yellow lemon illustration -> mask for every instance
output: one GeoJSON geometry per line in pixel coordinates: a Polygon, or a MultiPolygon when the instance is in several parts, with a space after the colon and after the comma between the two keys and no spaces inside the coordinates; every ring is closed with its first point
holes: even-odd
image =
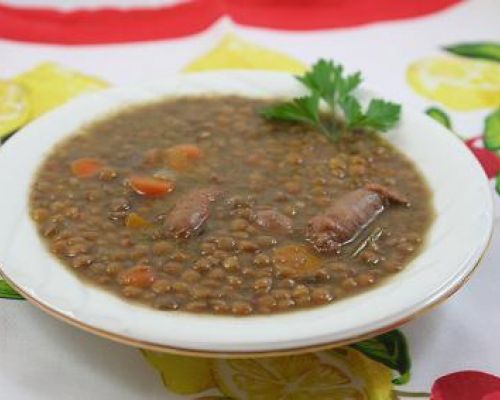
{"type": "Polygon", "coordinates": [[[19,75],[14,80],[26,90],[32,109],[30,117],[34,118],[64,103],[68,100],[83,93],[91,92],[108,86],[108,84],[100,79],[82,74],[62,67],[54,63],[42,63],[33,69],[19,75]]]}
{"type": "Polygon", "coordinates": [[[225,69],[246,69],[269,70],[296,73],[303,73],[308,67],[301,62],[283,53],[265,48],[245,40],[239,38],[233,34],[227,34],[216,47],[200,57],[196,59],[183,69],[186,72],[192,72],[225,69]]]}
{"type": "Polygon", "coordinates": [[[213,370],[215,380],[219,388],[225,395],[238,400],[262,400],[266,399],[291,400],[390,400],[392,395],[391,372],[386,367],[367,359],[362,355],[351,349],[343,349],[339,351],[334,351],[311,354],[282,357],[257,359],[215,360],[213,370]]]}
{"type": "Polygon", "coordinates": [[[355,350],[348,348],[341,348],[328,351],[323,353],[323,357],[327,359],[332,356],[331,363],[340,358],[345,359],[350,368],[351,374],[361,380],[368,400],[388,400],[392,399],[393,386],[392,382],[393,376],[393,372],[387,367],[365,356],[361,353],[355,350]]]}
{"type": "Polygon", "coordinates": [[[500,105],[500,63],[468,59],[456,57],[439,57],[419,60],[411,64],[407,71],[407,79],[412,88],[420,94],[428,98],[439,102],[453,109],[465,111],[486,108],[492,108],[500,105]]]}
{"type": "Polygon", "coordinates": [[[167,388],[176,393],[181,394],[189,394],[198,393],[214,386],[211,370],[211,363],[209,359],[182,356],[143,350],[143,353],[147,361],[156,369],[160,372],[163,382],[167,388]]]}
{"type": "Polygon", "coordinates": [[[0,80],[0,138],[9,134],[19,128],[28,121],[30,108],[25,90],[19,85],[13,82],[0,80]]]}

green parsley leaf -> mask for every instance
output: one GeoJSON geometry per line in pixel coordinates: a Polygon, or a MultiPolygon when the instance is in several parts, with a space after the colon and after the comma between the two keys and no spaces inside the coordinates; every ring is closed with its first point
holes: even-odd
{"type": "Polygon", "coordinates": [[[342,73],[342,67],[334,65],[333,61],[329,61],[322,59],[313,65],[311,71],[307,72],[302,76],[296,76],[297,79],[305,86],[322,98],[328,103],[333,102],[334,101],[337,88],[336,82],[342,73]]]}
{"type": "Polygon", "coordinates": [[[400,105],[380,99],[372,99],[369,104],[362,126],[372,128],[383,131],[385,131],[391,128],[399,121],[401,109],[400,105]]]}
{"type": "Polygon", "coordinates": [[[318,123],[319,119],[319,96],[315,94],[314,95],[296,98],[289,102],[283,103],[271,108],[262,109],[262,113],[266,118],[279,119],[289,121],[293,121],[313,124],[314,125],[318,123]]]}
{"type": "Polygon", "coordinates": [[[499,194],[500,196],[500,172],[499,172],[496,177],[495,182],[495,187],[497,194],[499,194]]]}
{"type": "Polygon", "coordinates": [[[322,122],[320,117],[319,96],[316,92],[311,95],[294,99],[290,102],[282,103],[276,106],[263,109],[260,113],[266,118],[294,122],[299,122],[311,125],[315,127],[332,140],[337,140],[338,130],[329,128],[322,122]]]}
{"type": "Polygon", "coordinates": [[[364,128],[385,131],[394,126],[399,120],[401,108],[399,105],[379,99],[374,99],[370,101],[367,111],[363,113],[361,106],[357,100],[352,96],[348,96],[339,103],[344,113],[346,124],[348,128],[364,128]]]}
{"type": "Polygon", "coordinates": [[[339,104],[344,114],[347,124],[347,128],[353,128],[362,121],[364,117],[361,105],[355,97],[351,96],[345,96],[340,100],[339,104]]]}
{"type": "Polygon", "coordinates": [[[361,74],[359,71],[355,73],[344,78],[340,77],[338,81],[338,86],[339,100],[347,96],[361,84],[362,80],[361,74]]]}
{"type": "Polygon", "coordinates": [[[360,71],[350,75],[345,75],[343,66],[331,60],[321,59],[312,66],[311,70],[302,75],[296,77],[311,93],[307,96],[293,99],[289,102],[270,107],[260,111],[265,118],[305,123],[312,125],[332,140],[337,140],[342,132],[342,126],[346,126],[348,129],[359,128],[384,131],[390,129],[399,121],[401,109],[399,105],[379,99],[373,99],[365,112],[360,103],[352,93],[362,83],[362,77],[360,71]],[[328,106],[327,113],[321,113],[320,108],[323,102],[328,106]],[[343,112],[343,121],[336,118],[339,109],[343,112]]]}

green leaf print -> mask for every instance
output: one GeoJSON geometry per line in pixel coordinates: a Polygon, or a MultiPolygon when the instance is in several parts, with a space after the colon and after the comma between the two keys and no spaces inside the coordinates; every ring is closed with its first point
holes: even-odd
{"type": "Polygon", "coordinates": [[[5,280],[0,279],[0,298],[17,299],[23,299],[23,297],[10,287],[5,280]]]}
{"type": "Polygon", "coordinates": [[[401,375],[392,382],[398,385],[406,384],[410,379],[411,362],[405,337],[398,329],[381,335],[374,338],[362,341],[351,345],[351,347],[359,351],[368,357],[398,372],[401,375]]]}
{"type": "Polygon", "coordinates": [[[492,151],[500,150],[500,108],[499,108],[488,116],[485,121],[484,138],[483,136],[485,147],[492,151]]]}
{"type": "Polygon", "coordinates": [[[437,107],[429,107],[425,112],[426,114],[435,120],[448,129],[452,130],[452,124],[450,119],[448,115],[441,109],[437,107]]]}
{"type": "Polygon", "coordinates": [[[496,42],[475,42],[473,43],[465,43],[444,47],[444,50],[454,54],[470,58],[476,58],[490,60],[500,62],[500,43],[496,42]]]}

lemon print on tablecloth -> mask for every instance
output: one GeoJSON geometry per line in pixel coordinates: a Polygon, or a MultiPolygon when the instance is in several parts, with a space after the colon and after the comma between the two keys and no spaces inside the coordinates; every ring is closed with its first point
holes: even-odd
{"type": "Polygon", "coordinates": [[[362,380],[364,389],[368,400],[391,400],[393,397],[393,372],[388,367],[365,356],[358,351],[346,348],[331,350],[325,353],[330,357],[337,358],[342,356],[347,360],[351,373],[362,380]]]}
{"type": "Polygon", "coordinates": [[[95,77],[90,76],[65,68],[54,63],[47,63],[41,64],[30,70],[15,77],[14,81],[23,87],[28,96],[28,100],[31,106],[31,118],[35,118],[52,109],[81,94],[90,92],[109,86],[106,82],[95,77]]]}
{"type": "Polygon", "coordinates": [[[28,97],[22,86],[10,81],[0,80],[0,138],[14,132],[28,121],[30,113],[30,106],[28,101],[28,97]]]}
{"type": "Polygon", "coordinates": [[[251,69],[299,73],[303,72],[308,68],[305,64],[294,58],[278,51],[271,50],[240,38],[233,34],[227,34],[219,43],[218,45],[207,53],[197,58],[184,68],[184,72],[194,72],[225,69],[251,69]]]}
{"type": "Polygon", "coordinates": [[[438,57],[419,60],[411,64],[407,71],[408,82],[415,91],[424,96],[456,110],[466,111],[500,106],[500,64],[490,61],[474,60],[458,57],[438,57]]]}
{"type": "Polygon", "coordinates": [[[155,352],[147,350],[142,350],[145,358],[160,373],[164,385],[172,391],[178,394],[191,394],[201,392],[214,386],[211,369],[211,361],[208,359],[191,357],[155,352]]]}
{"type": "Polygon", "coordinates": [[[256,359],[214,360],[213,375],[219,389],[228,397],[239,400],[262,400],[266,399],[289,400],[390,400],[392,395],[392,373],[388,368],[365,357],[355,350],[344,348],[335,351],[282,357],[256,359]]]}

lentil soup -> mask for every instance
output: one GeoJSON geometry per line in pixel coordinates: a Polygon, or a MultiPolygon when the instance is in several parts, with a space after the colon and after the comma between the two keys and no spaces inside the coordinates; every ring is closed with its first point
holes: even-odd
{"type": "Polygon", "coordinates": [[[31,192],[31,214],[41,236],[52,253],[80,277],[129,299],[134,299],[158,309],[236,315],[267,314],[327,304],[367,289],[404,268],[420,249],[433,217],[430,191],[414,164],[379,135],[360,132],[347,133],[336,144],[303,125],[263,120],[257,112],[270,101],[230,96],[177,98],[127,109],[86,127],[56,147],[49,155],[37,173],[31,192]]]}

